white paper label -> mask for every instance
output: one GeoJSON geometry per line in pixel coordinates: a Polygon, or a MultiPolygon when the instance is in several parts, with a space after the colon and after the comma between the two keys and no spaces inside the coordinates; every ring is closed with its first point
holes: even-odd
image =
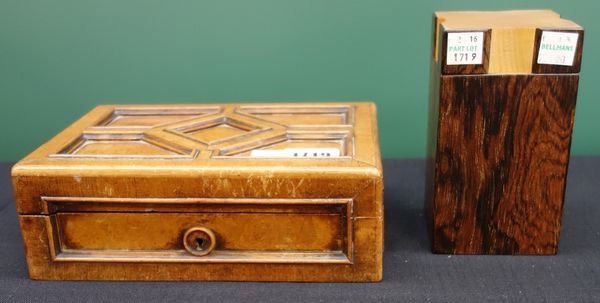
{"type": "Polygon", "coordinates": [[[550,31],[543,31],[542,34],[539,49],[537,63],[542,64],[572,66],[573,64],[579,33],[558,32],[550,31]]]}
{"type": "Polygon", "coordinates": [[[447,41],[446,64],[449,65],[473,65],[482,64],[483,60],[483,48],[484,32],[450,32],[447,36],[447,41]]]}
{"type": "Polygon", "coordinates": [[[339,149],[333,148],[285,148],[287,149],[275,150],[252,150],[250,156],[253,157],[278,158],[320,158],[339,157],[340,153],[339,149]]]}

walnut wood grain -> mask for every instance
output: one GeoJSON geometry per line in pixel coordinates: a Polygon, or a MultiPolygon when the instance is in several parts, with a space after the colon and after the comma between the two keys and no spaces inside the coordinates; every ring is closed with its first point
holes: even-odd
{"type": "Polygon", "coordinates": [[[243,281],[380,281],[382,276],[383,232],[383,184],[377,134],[376,110],[373,103],[301,103],[297,104],[250,104],[99,106],[15,165],[11,171],[31,279],[100,280],[220,280],[243,281]],[[312,148],[337,148],[340,156],[328,158],[257,158],[252,156],[252,149],[312,148]]]}

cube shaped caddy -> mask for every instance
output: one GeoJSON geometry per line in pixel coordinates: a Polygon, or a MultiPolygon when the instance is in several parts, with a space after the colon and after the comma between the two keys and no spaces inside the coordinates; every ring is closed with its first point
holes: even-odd
{"type": "Polygon", "coordinates": [[[552,11],[534,10],[529,11],[471,12],[439,12],[434,15],[435,40],[431,65],[428,144],[428,162],[426,191],[432,249],[435,253],[454,254],[521,254],[542,255],[555,254],[558,250],[562,212],[583,45],[584,31],[582,27],[552,11]]]}
{"type": "Polygon", "coordinates": [[[30,275],[32,279],[67,280],[221,280],[244,281],[380,281],[382,276],[383,232],[383,182],[374,103],[335,103],[99,106],[15,165],[12,171],[14,189],[30,275]]]}

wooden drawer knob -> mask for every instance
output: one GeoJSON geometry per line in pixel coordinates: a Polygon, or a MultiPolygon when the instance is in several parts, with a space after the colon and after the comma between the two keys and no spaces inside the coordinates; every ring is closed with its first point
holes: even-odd
{"type": "Polygon", "coordinates": [[[209,228],[203,227],[194,227],[187,230],[184,235],[183,239],[183,243],[186,250],[189,253],[196,256],[203,256],[209,254],[215,247],[216,243],[216,239],[215,235],[209,228]]]}

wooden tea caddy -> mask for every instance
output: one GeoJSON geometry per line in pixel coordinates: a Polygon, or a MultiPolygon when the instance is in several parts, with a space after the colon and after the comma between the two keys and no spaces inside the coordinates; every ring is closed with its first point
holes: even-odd
{"type": "Polygon", "coordinates": [[[382,277],[383,231],[383,185],[375,104],[366,103],[336,103],[99,106],[15,165],[12,171],[17,206],[31,279],[70,280],[217,280],[250,281],[379,281],[382,277]]]}
{"type": "Polygon", "coordinates": [[[434,15],[434,52],[431,66],[426,197],[433,252],[451,254],[556,254],[558,246],[565,186],[583,43],[583,29],[573,22],[562,19],[554,11],[532,11],[472,12],[439,12],[434,15]]]}

